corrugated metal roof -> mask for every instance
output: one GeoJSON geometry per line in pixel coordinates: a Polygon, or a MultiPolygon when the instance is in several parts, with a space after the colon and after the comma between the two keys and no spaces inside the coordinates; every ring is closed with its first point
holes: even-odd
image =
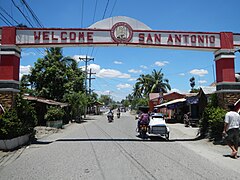
{"type": "Polygon", "coordinates": [[[216,85],[215,87],[213,86],[207,86],[205,87],[201,87],[204,93],[204,94],[209,95],[207,94],[212,94],[216,92],[216,85]]]}
{"type": "Polygon", "coordinates": [[[151,100],[156,99],[161,97],[163,96],[159,93],[149,93],[149,99],[151,100]]]}
{"type": "Polygon", "coordinates": [[[181,102],[185,102],[187,100],[184,98],[179,98],[181,99],[176,99],[162,104],[154,106],[155,108],[159,108],[168,106],[168,105],[177,103],[181,102]]]}
{"type": "Polygon", "coordinates": [[[26,95],[22,98],[30,101],[35,101],[51,105],[57,105],[61,107],[65,107],[70,105],[67,103],[58,102],[56,101],[43,98],[39,97],[27,96],[26,95]]]}

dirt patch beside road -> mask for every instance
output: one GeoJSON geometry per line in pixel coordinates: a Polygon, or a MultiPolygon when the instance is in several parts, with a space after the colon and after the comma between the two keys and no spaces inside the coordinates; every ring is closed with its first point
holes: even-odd
{"type": "Polygon", "coordinates": [[[38,126],[34,128],[36,131],[35,138],[40,139],[46,136],[50,135],[54,133],[57,133],[63,130],[55,128],[54,128],[43,126],[38,126]]]}
{"type": "Polygon", "coordinates": [[[175,141],[182,144],[182,145],[206,158],[208,160],[214,163],[219,166],[233,170],[237,172],[239,171],[240,167],[239,158],[237,159],[233,159],[229,157],[229,156],[231,152],[230,148],[226,145],[215,145],[207,139],[195,139],[197,138],[198,128],[186,127],[182,124],[168,124],[170,128],[170,141],[175,141]]]}

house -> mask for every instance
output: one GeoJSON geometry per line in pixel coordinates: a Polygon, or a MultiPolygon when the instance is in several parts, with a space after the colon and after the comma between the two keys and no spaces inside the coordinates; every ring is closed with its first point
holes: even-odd
{"type": "MultiPolygon", "coordinates": [[[[47,112],[47,106],[58,106],[62,108],[64,108],[70,106],[66,103],[63,103],[52,100],[47,99],[39,97],[29,96],[24,94],[23,99],[25,99],[33,103],[36,111],[37,117],[38,120],[37,125],[44,126],[46,126],[46,119],[45,121],[44,116],[47,112]]],[[[67,121],[66,124],[68,122],[69,118],[66,118],[65,121],[67,121]]]]}
{"type": "Polygon", "coordinates": [[[172,120],[176,122],[183,122],[183,117],[186,113],[190,112],[191,115],[190,118],[192,122],[198,122],[201,117],[207,104],[209,96],[214,93],[215,93],[216,89],[216,87],[201,87],[198,93],[194,93],[178,94],[180,93],[168,94],[164,95],[163,98],[167,99],[171,99],[171,100],[164,103],[158,105],[154,107],[159,109],[157,110],[165,115],[167,120],[172,120]]]}
{"type": "Polygon", "coordinates": [[[154,106],[155,106],[161,103],[163,99],[162,98],[162,93],[149,93],[149,111],[153,112],[152,111],[154,110],[154,106]]]}
{"type": "Polygon", "coordinates": [[[178,101],[178,99],[181,99],[185,97],[186,96],[177,92],[171,92],[169,93],[164,93],[162,99],[161,103],[157,104],[159,105],[153,106],[158,109],[158,112],[163,113],[166,117],[166,119],[172,119],[176,118],[173,116],[176,114],[174,110],[175,109],[177,108],[174,108],[170,107],[178,104],[178,105],[182,104],[180,102],[181,100],[178,101]]]}

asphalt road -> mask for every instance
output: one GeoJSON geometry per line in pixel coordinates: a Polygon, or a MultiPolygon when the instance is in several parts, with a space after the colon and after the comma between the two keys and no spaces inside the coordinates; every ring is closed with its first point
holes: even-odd
{"type": "Polygon", "coordinates": [[[62,131],[40,139],[37,142],[19,150],[0,166],[0,180],[12,180],[16,179],[29,180],[45,180],[50,179],[73,180],[83,179],[90,180],[128,180],[135,179],[139,180],[164,179],[185,179],[240,179],[240,173],[238,173],[240,166],[240,160],[233,159],[226,157],[230,150],[227,147],[215,146],[205,140],[194,140],[198,129],[186,128],[181,124],[170,124],[170,141],[165,141],[164,139],[142,140],[137,137],[135,132],[136,124],[135,118],[128,113],[123,113],[120,119],[115,118],[114,123],[108,123],[105,116],[91,116],[84,123],[78,124],[72,124],[62,131]]]}

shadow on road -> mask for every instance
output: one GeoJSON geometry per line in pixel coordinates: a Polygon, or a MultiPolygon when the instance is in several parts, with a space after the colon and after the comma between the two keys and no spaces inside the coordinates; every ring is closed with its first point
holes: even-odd
{"type": "Polygon", "coordinates": [[[201,138],[187,139],[174,139],[166,140],[165,138],[156,136],[149,136],[148,139],[143,139],[139,137],[137,139],[132,138],[134,139],[127,138],[129,139],[115,138],[94,138],[90,139],[84,138],[74,138],[58,139],[54,141],[46,141],[36,140],[31,143],[31,144],[44,145],[50,144],[54,142],[143,142],[141,141],[150,142],[170,142],[187,141],[196,141],[201,140],[201,138]]]}
{"type": "Polygon", "coordinates": [[[196,138],[194,139],[174,139],[166,140],[165,138],[159,137],[150,137],[146,140],[147,139],[140,139],[142,138],[136,139],[122,139],[118,138],[114,139],[111,138],[107,139],[96,138],[90,139],[76,138],[78,139],[59,139],[55,141],[58,142],[72,142],[70,141],[75,142],[95,142],[93,141],[100,142],[139,142],[143,141],[152,142],[168,142],[185,141],[194,141],[201,140],[196,138]]]}
{"type": "Polygon", "coordinates": [[[82,139],[78,138],[76,139],[59,139],[55,141],[58,142],[66,142],[70,141],[75,142],[94,142],[92,141],[101,142],[138,142],[142,140],[140,139],[102,139],[98,138],[88,139],[82,139]]]}
{"type": "Polygon", "coordinates": [[[151,141],[155,142],[156,141],[162,141],[171,142],[175,142],[180,141],[178,142],[185,141],[197,141],[202,139],[203,138],[195,137],[197,138],[186,139],[188,138],[182,139],[171,139],[167,140],[163,137],[155,136],[157,137],[154,136],[150,137],[152,136],[148,137],[152,140],[151,141]]]}
{"type": "Polygon", "coordinates": [[[238,159],[240,156],[236,156],[238,157],[236,158],[230,155],[223,155],[223,157],[226,157],[234,159],[238,159]]]}

